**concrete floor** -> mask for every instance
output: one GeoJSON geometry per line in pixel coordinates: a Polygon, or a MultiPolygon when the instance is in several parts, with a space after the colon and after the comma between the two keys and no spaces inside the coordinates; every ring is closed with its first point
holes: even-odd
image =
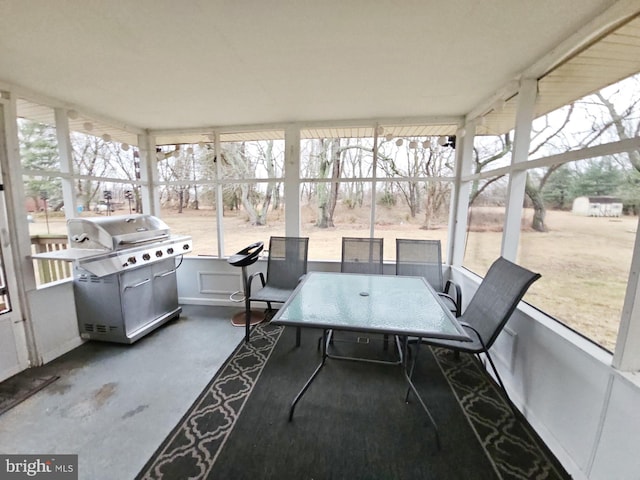
{"type": "Polygon", "coordinates": [[[0,421],[0,452],[22,454],[79,454],[79,479],[96,480],[133,479],[142,467],[242,339],[245,329],[231,326],[230,319],[238,308],[196,306],[184,306],[181,318],[170,322],[131,345],[96,342],[88,342],[45,366],[27,371],[41,375],[60,375],[59,379],[1,416],[0,421]]]}

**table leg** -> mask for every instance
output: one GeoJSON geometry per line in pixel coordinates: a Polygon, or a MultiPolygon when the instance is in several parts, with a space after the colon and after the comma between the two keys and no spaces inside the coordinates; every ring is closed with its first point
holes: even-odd
{"type": "Polygon", "coordinates": [[[418,341],[415,356],[413,360],[410,373],[408,371],[407,366],[408,360],[407,350],[408,348],[408,338],[403,336],[404,352],[404,360],[402,367],[403,374],[409,386],[405,400],[408,404],[409,393],[412,391],[430,420],[434,430],[437,448],[441,451],[441,445],[439,433],[437,425],[431,414],[412,381],[412,376],[419,350],[420,340],[419,338],[418,341]]]}
{"type": "Polygon", "coordinates": [[[327,355],[326,345],[327,341],[327,330],[323,330],[322,341],[322,359],[320,363],[312,374],[307,381],[303,387],[294,399],[290,407],[289,417],[289,421],[292,421],[294,412],[296,405],[305,393],[313,381],[324,365],[326,361],[327,355]]]}
{"type": "MultiPolygon", "coordinates": [[[[419,337],[415,353],[412,360],[411,366],[408,375],[411,380],[413,378],[413,374],[417,360],[420,349],[420,339],[419,337]]],[[[405,398],[405,402],[408,403],[409,401],[409,396],[411,392],[411,388],[408,386],[405,398]]],[[[405,355],[406,361],[408,364],[408,337],[405,346],[405,355]]]]}

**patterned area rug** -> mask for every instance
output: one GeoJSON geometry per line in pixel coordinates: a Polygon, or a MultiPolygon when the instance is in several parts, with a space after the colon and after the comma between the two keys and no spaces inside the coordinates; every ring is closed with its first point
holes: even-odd
{"type": "Polygon", "coordinates": [[[307,336],[301,349],[293,349],[292,336],[281,338],[284,328],[262,323],[253,330],[251,344],[241,343],[136,478],[140,480],[160,479],[249,478],[290,478],[285,472],[294,472],[295,478],[463,478],[532,479],[570,479],[527,425],[515,419],[509,407],[494,386],[480,370],[474,357],[463,355],[457,360],[446,350],[434,349],[429,356],[426,347],[418,359],[431,367],[418,373],[430,381],[424,392],[436,390],[426,401],[445,435],[443,450],[436,452],[428,423],[417,407],[409,410],[375,410],[378,400],[373,404],[367,396],[376,396],[390,389],[395,400],[406,387],[401,381],[389,387],[389,379],[401,378],[395,369],[388,375],[387,384],[374,385],[362,384],[349,373],[354,389],[371,388],[363,400],[365,406],[351,412],[349,407],[357,401],[341,388],[340,392],[326,392],[328,386],[338,385],[338,376],[345,368],[334,368],[329,372],[322,372],[317,381],[324,375],[328,384],[313,386],[297,408],[295,421],[287,424],[285,412],[292,395],[283,393],[287,405],[274,407],[276,397],[288,381],[287,376],[295,378],[295,391],[301,387],[298,378],[309,373],[298,374],[296,370],[303,361],[294,355],[313,355],[316,362],[319,355],[312,346],[318,333],[307,336]],[[342,438],[354,430],[362,431],[385,421],[392,423],[382,426],[388,438],[370,440],[360,433],[340,444],[342,438]],[[389,442],[399,443],[399,456],[416,445],[412,438],[419,438],[418,449],[399,461],[401,467],[389,466],[398,454],[394,454],[389,442]],[[261,376],[280,339],[278,351],[263,382],[261,376]],[[318,464],[336,462],[345,462],[336,476],[335,467],[318,464]],[[335,422],[333,415],[349,417],[343,422],[335,422]],[[312,448],[301,446],[310,439],[312,448]],[[404,423],[404,417],[417,415],[404,423]],[[395,438],[408,442],[408,448],[395,438]],[[331,423],[328,430],[324,431],[325,423],[331,423]],[[388,445],[380,450],[380,442],[388,445]],[[445,377],[437,380],[440,371],[445,377]]]}
{"type": "Polygon", "coordinates": [[[570,477],[547,450],[535,432],[527,425],[525,420],[516,419],[511,409],[497,388],[481,370],[475,357],[470,355],[461,355],[457,359],[449,349],[433,348],[434,353],[440,367],[463,410],[479,441],[494,464],[501,478],[506,479],[550,479],[570,477]]]}
{"type": "Polygon", "coordinates": [[[243,341],[203,392],[178,425],[136,478],[141,479],[166,479],[205,478],[215,462],[236,422],[284,328],[270,328],[268,323],[256,327],[252,333],[251,343],[247,344],[243,341]]]}

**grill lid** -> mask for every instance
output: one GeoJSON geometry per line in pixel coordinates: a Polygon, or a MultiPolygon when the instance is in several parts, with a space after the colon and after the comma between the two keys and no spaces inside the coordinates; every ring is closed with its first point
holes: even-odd
{"type": "Polygon", "coordinates": [[[80,218],[68,219],[67,224],[69,243],[70,247],[82,249],[100,249],[110,251],[120,250],[138,245],[142,243],[163,240],[169,238],[169,227],[161,220],[156,217],[145,214],[128,215],[101,217],[80,218]]]}

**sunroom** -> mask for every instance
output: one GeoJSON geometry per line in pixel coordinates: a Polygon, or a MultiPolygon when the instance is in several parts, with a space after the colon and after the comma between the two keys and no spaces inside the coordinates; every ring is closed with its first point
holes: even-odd
{"type": "MultiPolygon", "coordinates": [[[[34,259],[34,252],[67,248],[67,220],[144,213],[162,219],[174,233],[193,238],[193,250],[178,260],[177,285],[180,305],[227,313],[243,310],[235,300],[243,288],[241,272],[227,258],[247,245],[276,236],[309,237],[308,271],[339,272],[342,236],[384,239],[384,274],[395,274],[397,238],[441,240],[445,275],[461,287],[463,311],[493,261],[501,256],[543,275],[527,293],[492,349],[511,400],[563,467],[575,479],[637,478],[640,467],[636,448],[640,443],[640,330],[638,209],[640,204],[640,5],[634,0],[451,2],[329,2],[228,4],[163,2],[5,2],[0,37],[4,46],[0,54],[2,209],[2,311],[0,317],[0,382],[54,361],[85,344],[79,333],[71,263],[34,259]],[[616,198],[622,206],[622,215],[582,215],[572,211],[573,200],[583,197],[616,198]]],[[[231,354],[243,337],[239,331],[210,341],[213,348],[231,354]]],[[[125,471],[134,476],[148,459],[146,452],[125,471]]],[[[20,406],[0,418],[14,426],[20,406]]],[[[175,417],[166,421],[175,425],[194,396],[175,417]]],[[[265,271],[264,257],[250,268],[265,271]]],[[[8,453],[47,453],[33,450],[8,453]]]]}

